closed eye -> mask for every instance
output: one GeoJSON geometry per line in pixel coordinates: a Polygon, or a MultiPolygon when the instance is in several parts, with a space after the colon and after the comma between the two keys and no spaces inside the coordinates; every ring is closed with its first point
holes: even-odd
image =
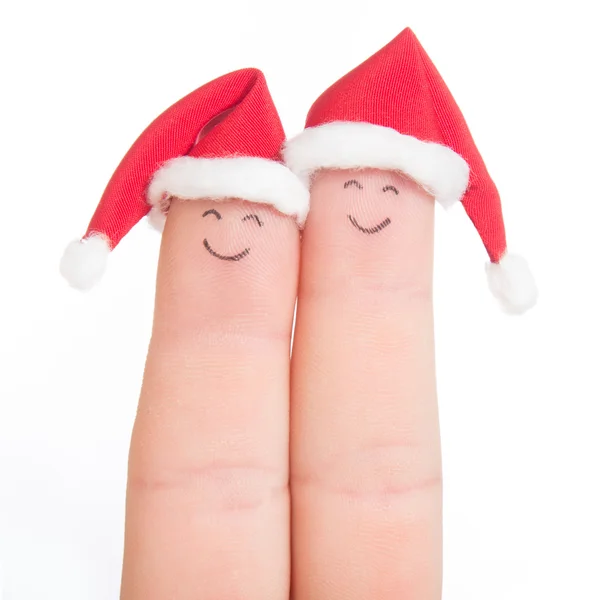
{"type": "Polygon", "coordinates": [[[264,223],[262,222],[256,214],[247,214],[242,220],[242,221],[246,221],[251,219],[255,219],[257,223],[260,227],[262,227],[264,223]]]}
{"type": "Polygon", "coordinates": [[[351,186],[353,185],[360,189],[363,189],[363,187],[357,180],[353,179],[352,180],[346,181],[344,185],[344,189],[346,189],[351,186]]]}
{"type": "Polygon", "coordinates": [[[397,188],[395,186],[391,185],[388,185],[383,188],[383,192],[392,191],[397,195],[399,194],[399,192],[397,188]]]}
{"type": "Polygon", "coordinates": [[[213,209],[209,209],[203,213],[202,217],[205,217],[209,215],[210,214],[214,214],[219,221],[222,217],[220,213],[217,210],[213,209]]]}

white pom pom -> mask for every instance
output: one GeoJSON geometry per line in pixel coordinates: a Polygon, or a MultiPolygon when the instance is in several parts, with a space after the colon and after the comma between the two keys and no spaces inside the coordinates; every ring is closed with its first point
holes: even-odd
{"type": "Polygon", "coordinates": [[[512,314],[520,314],[534,306],[537,300],[538,292],[533,276],[525,259],[518,255],[512,254],[506,254],[498,264],[488,263],[486,267],[488,282],[491,292],[500,302],[505,311],[512,314]]]}
{"type": "Polygon", "coordinates": [[[86,239],[73,241],[66,248],[60,263],[60,272],[72,287],[83,291],[91,289],[102,277],[106,269],[110,248],[106,240],[102,236],[94,235],[86,239]]]}

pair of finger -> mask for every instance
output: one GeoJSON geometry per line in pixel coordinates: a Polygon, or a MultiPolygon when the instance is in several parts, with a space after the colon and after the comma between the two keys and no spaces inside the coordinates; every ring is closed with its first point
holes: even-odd
{"type": "Polygon", "coordinates": [[[434,200],[410,180],[390,171],[340,171],[319,172],[312,185],[311,210],[301,241],[294,222],[265,206],[241,201],[173,201],[166,225],[160,257],[154,327],[130,454],[122,596],[124,600],[243,598],[247,600],[289,600],[290,590],[294,600],[439,599],[441,580],[441,488],[439,438],[435,386],[431,289],[434,200]],[[289,353],[296,296],[297,318],[291,362],[289,353]]]}

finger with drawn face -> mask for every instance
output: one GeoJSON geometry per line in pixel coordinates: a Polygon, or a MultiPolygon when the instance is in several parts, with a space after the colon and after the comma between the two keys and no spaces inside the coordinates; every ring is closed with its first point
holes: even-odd
{"type": "Polygon", "coordinates": [[[160,256],[154,327],[130,454],[122,599],[133,600],[240,598],[263,600],[288,600],[289,591],[289,508],[288,473],[289,351],[299,260],[299,235],[295,220],[265,205],[246,201],[174,200],[169,211],[160,256]]]}
{"type": "Polygon", "coordinates": [[[130,451],[121,600],[207,600],[217,598],[244,598],[248,600],[289,600],[290,576],[289,503],[288,483],[289,441],[289,352],[299,264],[299,233],[309,209],[309,193],[304,183],[280,160],[285,133],[262,71],[249,67],[218,77],[181,98],[149,124],[126,153],[108,182],[84,236],[68,245],[61,261],[61,273],[73,287],[86,290],[101,280],[110,255],[135,224],[147,215],[152,226],[164,231],[159,264],[153,331],[130,451]]]}
{"type": "Polygon", "coordinates": [[[311,210],[303,237],[297,321],[292,359],[291,474],[293,506],[292,536],[293,596],[297,600],[354,600],[400,598],[407,600],[439,600],[441,592],[441,463],[435,386],[432,299],[434,199],[418,184],[398,172],[366,169],[320,171],[314,176],[311,195],[311,210]]]}

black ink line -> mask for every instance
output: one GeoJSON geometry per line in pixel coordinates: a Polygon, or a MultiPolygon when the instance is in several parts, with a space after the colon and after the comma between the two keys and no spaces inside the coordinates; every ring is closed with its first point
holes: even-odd
{"type": "Polygon", "coordinates": [[[251,214],[247,215],[241,220],[244,221],[251,219],[255,219],[259,226],[262,227],[264,224],[259,218],[256,214],[251,214]]]}
{"type": "Polygon", "coordinates": [[[346,182],[345,181],[344,188],[345,189],[346,189],[352,185],[354,185],[360,189],[363,189],[363,187],[357,180],[353,179],[346,182]]]}
{"type": "Polygon", "coordinates": [[[399,191],[398,190],[395,186],[391,185],[388,185],[383,188],[383,192],[392,191],[397,195],[399,195],[399,191]]]}
{"type": "Polygon", "coordinates": [[[209,253],[213,256],[221,260],[232,261],[238,261],[242,259],[248,255],[251,249],[247,248],[238,254],[232,256],[228,256],[222,255],[214,251],[210,245],[207,239],[204,239],[204,246],[209,253]]]}
{"type": "Polygon", "coordinates": [[[210,210],[205,211],[202,217],[205,217],[210,214],[214,214],[217,218],[219,221],[222,217],[221,215],[217,210],[213,209],[208,209],[210,210]]]}
{"type": "Polygon", "coordinates": [[[391,223],[391,219],[387,218],[375,227],[369,228],[365,228],[359,225],[354,217],[350,215],[348,215],[349,220],[353,226],[363,233],[368,234],[373,234],[379,232],[386,227],[391,223]]]}

